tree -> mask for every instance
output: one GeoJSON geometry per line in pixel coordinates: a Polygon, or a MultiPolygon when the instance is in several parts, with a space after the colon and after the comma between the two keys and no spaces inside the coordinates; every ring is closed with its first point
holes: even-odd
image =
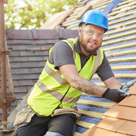
{"type": "Polygon", "coordinates": [[[79,1],[77,0],[8,0],[8,4],[3,5],[6,7],[4,8],[5,14],[5,29],[9,28],[14,29],[25,29],[40,28],[45,22],[49,17],[55,13],[70,9],[71,8],[79,1]]]}

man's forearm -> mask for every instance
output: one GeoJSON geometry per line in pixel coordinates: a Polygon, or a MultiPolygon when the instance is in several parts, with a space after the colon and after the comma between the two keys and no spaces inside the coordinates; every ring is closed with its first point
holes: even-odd
{"type": "Polygon", "coordinates": [[[114,89],[120,89],[122,85],[115,77],[110,77],[112,78],[108,78],[108,79],[104,81],[104,83],[107,88],[114,89]]]}
{"type": "Polygon", "coordinates": [[[104,88],[97,85],[90,81],[89,81],[86,79],[79,76],[78,76],[76,77],[75,78],[75,83],[74,88],[78,90],[87,94],[93,95],[101,97],[104,92],[105,92],[107,88],[104,88]]]}

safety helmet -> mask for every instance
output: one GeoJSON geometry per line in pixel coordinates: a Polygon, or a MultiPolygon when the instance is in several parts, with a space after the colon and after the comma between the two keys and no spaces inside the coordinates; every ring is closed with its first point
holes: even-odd
{"type": "Polygon", "coordinates": [[[81,24],[82,23],[92,24],[98,26],[99,26],[105,29],[105,33],[108,29],[108,21],[107,17],[104,13],[99,10],[90,10],[86,12],[83,16],[78,25],[79,27],[81,24]]]}

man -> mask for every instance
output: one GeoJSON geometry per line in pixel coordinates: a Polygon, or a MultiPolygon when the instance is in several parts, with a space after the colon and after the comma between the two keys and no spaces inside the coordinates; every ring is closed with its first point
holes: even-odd
{"type": "MultiPolygon", "coordinates": [[[[57,42],[52,49],[51,47],[49,58],[37,82],[34,86],[30,95],[27,102],[29,106],[27,110],[24,110],[25,115],[28,117],[22,124],[17,124],[18,128],[15,136],[51,136],[72,136],[74,131],[74,125],[75,127],[77,117],[76,114],[66,113],[60,115],[54,116],[52,115],[56,109],[67,109],[67,107],[73,107],[79,98],[82,92],[93,95],[110,99],[111,100],[117,102],[121,101],[125,96],[130,95],[126,91],[126,89],[119,89],[123,86],[116,79],[111,69],[107,59],[104,54],[102,50],[99,49],[101,45],[104,34],[108,29],[108,20],[106,16],[101,11],[97,10],[90,10],[84,14],[79,24],[79,37],[74,39],[70,39],[57,42]],[[96,60],[94,59],[99,55],[100,62],[95,71],[99,76],[104,83],[106,88],[101,87],[97,85],[90,81],[96,60]],[[31,114],[33,110],[33,114],[29,115],[31,114]]],[[[16,120],[19,120],[19,116],[16,120]]]]}

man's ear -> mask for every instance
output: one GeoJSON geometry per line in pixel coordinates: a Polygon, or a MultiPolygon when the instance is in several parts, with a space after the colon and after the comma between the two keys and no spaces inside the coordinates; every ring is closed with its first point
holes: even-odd
{"type": "Polygon", "coordinates": [[[80,37],[82,31],[82,27],[80,26],[78,32],[80,37]]]}

